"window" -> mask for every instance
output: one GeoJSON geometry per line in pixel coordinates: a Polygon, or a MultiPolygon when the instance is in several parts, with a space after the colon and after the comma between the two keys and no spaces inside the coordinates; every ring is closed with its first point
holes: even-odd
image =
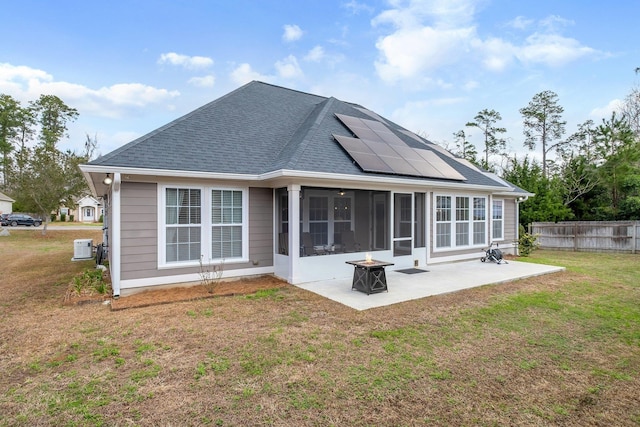
{"type": "Polygon", "coordinates": [[[474,245],[485,244],[486,240],[485,234],[486,216],[486,199],[482,198],[474,197],[473,200],[474,205],[473,218],[473,241],[474,245]]]}
{"type": "Polygon", "coordinates": [[[313,196],[309,198],[309,232],[311,233],[314,245],[328,245],[328,230],[329,226],[328,215],[328,197],[313,196]]]}
{"type": "Polygon", "coordinates": [[[465,246],[469,245],[469,222],[470,216],[469,201],[469,197],[456,197],[456,246],[465,246]]]}
{"type": "Polygon", "coordinates": [[[247,217],[247,190],[198,187],[168,187],[159,187],[160,208],[159,213],[159,266],[164,267],[179,265],[196,265],[202,258],[204,262],[244,259],[247,251],[248,233],[246,225],[247,217]]]}
{"type": "Polygon", "coordinates": [[[492,240],[504,240],[504,219],[503,215],[504,200],[493,200],[492,205],[492,240]]]}
{"type": "Polygon", "coordinates": [[[486,244],[487,217],[485,197],[453,196],[442,196],[436,195],[435,228],[435,249],[472,247],[486,244]]]}
{"type": "Polygon", "coordinates": [[[201,253],[201,191],[198,189],[178,188],[166,188],[165,199],[165,237],[166,241],[165,250],[165,259],[167,263],[174,262],[199,260],[201,253]]]}
{"type": "Polygon", "coordinates": [[[436,196],[436,248],[442,248],[451,246],[451,196],[436,196]]]}
{"type": "Polygon", "coordinates": [[[211,194],[211,259],[219,259],[238,258],[242,257],[243,227],[243,202],[242,191],[234,190],[220,190],[212,189],[211,194]]]}

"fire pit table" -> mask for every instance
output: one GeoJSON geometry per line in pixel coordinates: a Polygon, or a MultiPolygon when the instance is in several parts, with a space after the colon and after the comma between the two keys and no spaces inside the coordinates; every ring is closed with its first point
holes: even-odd
{"type": "Polygon", "coordinates": [[[360,260],[356,261],[347,261],[346,263],[354,266],[354,273],[352,285],[352,290],[354,289],[368,294],[388,291],[385,271],[385,267],[388,266],[395,265],[392,263],[374,260],[360,260]]]}

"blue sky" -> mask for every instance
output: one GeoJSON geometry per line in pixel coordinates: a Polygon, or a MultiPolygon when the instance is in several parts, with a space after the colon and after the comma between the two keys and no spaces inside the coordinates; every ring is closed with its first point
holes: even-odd
{"type": "Polygon", "coordinates": [[[395,0],[385,1],[341,0],[119,1],[23,0],[3,3],[0,31],[0,93],[10,94],[25,104],[43,94],[55,94],[81,114],[70,130],[70,137],[60,148],[81,148],[86,134],[97,135],[100,152],[104,154],[254,79],[360,104],[435,142],[453,144],[452,133],[463,128],[480,147],[480,132],[463,127],[482,109],[494,109],[501,113],[511,152],[524,155],[520,110],[539,92],[550,89],[558,94],[567,124],[567,136],[588,118],[600,123],[640,80],[633,70],[640,65],[640,30],[637,24],[640,2],[634,0],[603,2],[564,0],[513,1],[507,0],[395,0]]]}

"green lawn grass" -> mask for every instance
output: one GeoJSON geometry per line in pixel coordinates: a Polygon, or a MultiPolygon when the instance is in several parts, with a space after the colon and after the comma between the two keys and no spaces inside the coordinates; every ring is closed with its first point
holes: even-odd
{"type": "MultiPolygon", "coordinates": [[[[523,261],[566,266],[566,272],[358,312],[293,287],[261,292],[249,297],[218,298],[114,312],[102,306],[62,307],[50,298],[31,300],[19,292],[2,295],[0,319],[7,326],[0,334],[0,425],[332,425],[378,426],[455,425],[640,425],[640,260],[637,255],[537,251],[523,261]]],[[[39,256],[68,258],[73,247],[58,234],[44,241],[35,240],[23,231],[0,243],[2,254],[15,244],[39,256]]],[[[44,280],[39,286],[54,295],[61,291],[44,280]]],[[[0,283],[8,277],[0,269],[0,283]]]]}

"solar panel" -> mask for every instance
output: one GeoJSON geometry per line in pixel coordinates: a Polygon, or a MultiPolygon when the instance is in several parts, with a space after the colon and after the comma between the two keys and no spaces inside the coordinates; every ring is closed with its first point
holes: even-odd
{"type": "Polygon", "coordinates": [[[333,135],[335,139],[339,142],[342,147],[364,171],[370,172],[393,173],[395,172],[385,163],[380,159],[378,155],[368,148],[364,141],[354,138],[346,137],[338,135],[333,135]]]}
{"type": "Polygon", "coordinates": [[[369,148],[365,142],[359,139],[337,135],[333,135],[334,137],[341,145],[347,152],[361,152],[371,154],[375,154],[374,151],[369,148]]]}
{"type": "MultiPolygon", "coordinates": [[[[364,172],[377,172],[411,176],[458,180],[465,180],[465,178],[434,153],[425,149],[418,149],[410,147],[400,138],[381,122],[344,115],[336,114],[339,119],[358,138],[354,138],[333,134],[334,137],[342,147],[360,167],[364,172]]],[[[426,145],[414,134],[403,132],[406,134],[426,145]]]]}
{"type": "Polygon", "coordinates": [[[441,173],[444,177],[448,179],[459,180],[465,180],[465,177],[450,166],[443,160],[434,153],[430,151],[421,149],[415,149],[416,153],[429,163],[441,173]]]}

